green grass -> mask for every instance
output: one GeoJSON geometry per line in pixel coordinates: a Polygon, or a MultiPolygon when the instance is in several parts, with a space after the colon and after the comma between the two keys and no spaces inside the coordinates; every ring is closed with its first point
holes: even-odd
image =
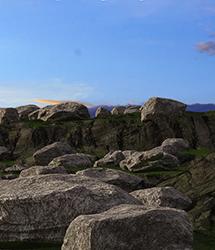
{"type": "Polygon", "coordinates": [[[38,128],[50,126],[52,125],[48,122],[47,122],[40,120],[25,120],[27,121],[23,121],[26,127],[29,128],[35,129],[38,128]]]}
{"type": "Polygon", "coordinates": [[[196,157],[205,157],[211,153],[211,151],[209,149],[205,148],[200,148],[196,149],[190,149],[184,152],[185,155],[196,157]]]}
{"type": "Polygon", "coordinates": [[[214,235],[205,233],[197,232],[195,232],[194,235],[194,250],[215,250],[215,233],[214,235]]]}

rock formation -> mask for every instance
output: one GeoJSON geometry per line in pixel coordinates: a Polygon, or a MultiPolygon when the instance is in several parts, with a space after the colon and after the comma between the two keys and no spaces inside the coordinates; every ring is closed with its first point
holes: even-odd
{"type": "Polygon", "coordinates": [[[13,108],[0,108],[0,125],[6,125],[6,126],[16,122],[18,122],[19,118],[17,110],[13,108]]]}
{"type": "Polygon", "coordinates": [[[111,114],[111,112],[106,109],[102,107],[99,107],[96,111],[95,117],[98,118],[105,118],[110,116],[111,114]]]}
{"type": "Polygon", "coordinates": [[[28,119],[29,115],[37,110],[39,110],[39,107],[35,105],[26,105],[24,106],[20,106],[16,108],[17,111],[20,119],[22,120],[24,119],[28,119]]]}

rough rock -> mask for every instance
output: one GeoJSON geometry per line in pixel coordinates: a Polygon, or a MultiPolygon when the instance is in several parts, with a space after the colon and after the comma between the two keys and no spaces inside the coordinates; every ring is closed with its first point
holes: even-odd
{"type": "Polygon", "coordinates": [[[10,152],[6,147],[2,146],[0,146],[0,160],[5,160],[9,158],[11,154],[10,153],[10,152]]]}
{"type": "Polygon", "coordinates": [[[13,173],[17,173],[21,172],[21,171],[26,169],[27,167],[23,165],[19,164],[16,164],[12,166],[5,169],[4,168],[4,172],[8,173],[13,172],[13,173]]]}
{"type": "Polygon", "coordinates": [[[28,119],[29,115],[35,111],[41,109],[38,106],[34,105],[27,105],[23,106],[20,106],[16,108],[17,112],[18,112],[19,118],[23,120],[24,119],[28,119]]]}
{"type": "Polygon", "coordinates": [[[83,178],[72,175],[58,175],[43,175],[32,177],[20,178],[10,181],[0,181],[0,242],[22,241],[26,240],[31,241],[48,241],[59,242],[63,240],[66,231],[71,221],[80,215],[99,213],[111,208],[120,204],[140,204],[140,202],[126,192],[112,185],[107,184],[91,178],[83,178]]]}
{"type": "Polygon", "coordinates": [[[184,151],[190,148],[188,142],[182,138],[169,138],[167,139],[163,142],[161,146],[164,152],[169,153],[167,154],[176,155],[176,157],[179,153],[184,151]]]}
{"type": "Polygon", "coordinates": [[[63,155],[68,154],[74,153],[74,151],[69,144],[60,142],[55,142],[55,143],[48,145],[40,149],[34,153],[33,157],[36,165],[46,166],[47,165],[55,158],[63,155]]]}
{"type": "Polygon", "coordinates": [[[95,117],[98,118],[105,118],[110,116],[111,114],[112,113],[108,110],[102,107],[99,107],[96,111],[95,117]]]}
{"type": "Polygon", "coordinates": [[[125,106],[118,106],[114,107],[111,111],[111,114],[114,115],[123,115],[126,108],[125,106]]]}
{"type": "Polygon", "coordinates": [[[9,125],[13,123],[18,122],[19,118],[17,110],[14,108],[0,108],[0,125],[9,125]]]}
{"type": "Polygon", "coordinates": [[[140,200],[143,204],[144,206],[149,207],[168,207],[180,209],[184,210],[188,210],[191,208],[192,202],[189,197],[188,197],[172,187],[153,187],[155,188],[144,189],[135,191],[131,193],[135,198],[140,200]]]}
{"type": "Polygon", "coordinates": [[[95,162],[94,167],[106,167],[115,166],[119,165],[120,162],[125,159],[125,156],[121,150],[119,150],[117,151],[109,152],[109,153],[104,156],[104,157],[99,160],[95,162]]]}
{"type": "Polygon", "coordinates": [[[126,107],[125,111],[124,109],[124,114],[141,113],[140,112],[140,110],[141,106],[133,106],[135,105],[126,107]]]}
{"type": "Polygon", "coordinates": [[[44,121],[64,121],[80,119],[89,119],[90,117],[87,107],[81,104],[74,102],[66,102],[60,104],[46,107],[41,110],[38,115],[38,119],[40,119],[44,121]]]}
{"type": "Polygon", "coordinates": [[[184,113],[186,109],[186,105],[183,103],[173,100],[164,98],[154,97],[152,98],[150,98],[141,108],[141,120],[144,121],[152,120],[157,118],[157,117],[161,118],[162,116],[167,117],[174,117],[176,116],[184,113]]]}
{"type": "Polygon", "coordinates": [[[99,179],[101,181],[110,184],[115,185],[128,192],[139,189],[147,187],[147,183],[141,178],[133,175],[128,174],[122,171],[104,168],[91,168],[81,171],[77,172],[76,175],[81,176],[99,179]]]}
{"type": "Polygon", "coordinates": [[[62,166],[34,166],[32,167],[31,167],[22,171],[21,172],[19,176],[21,177],[25,177],[41,175],[56,174],[67,174],[67,173],[66,169],[62,166]]]}
{"type": "Polygon", "coordinates": [[[107,250],[105,249],[117,250],[192,250],[192,243],[193,239],[192,234],[192,227],[188,219],[187,214],[183,211],[170,208],[160,208],[148,209],[146,210],[144,206],[126,205],[120,205],[100,214],[90,215],[82,215],[75,219],[70,225],[66,233],[62,250],[107,250]]]}
{"type": "Polygon", "coordinates": [[[74,154],[67,154],[53,159],[49,164],[51,166],[64,166],[68,171],[73,173],[80,169],[81,168],[87,168],[92,167],[95,161],[95,157],[91,155],[87,154],[78,153],[74,154]]]}

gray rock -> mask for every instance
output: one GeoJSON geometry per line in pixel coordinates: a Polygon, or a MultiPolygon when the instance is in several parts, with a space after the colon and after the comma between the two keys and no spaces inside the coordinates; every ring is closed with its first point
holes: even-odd
{"type": "Polygon", "coordinates": [[[145,250],[192,250],[192,243],[193,239],[192,234],[192,228],[187,215],[184,211],[170,208],[160,208],[148,209],[146,210],[144,206],[128,205],[120,205],[100,214],[90,215],[82,215],[75,219],[70,225],[66,233],[62,250],[145,250]]]}
{"type": "Polygon", "coordinates": [[[55,143],[48,145],[39,150],[34,153],[33,157],[36,165],[46,166],[47,165],[55,158],[66,154],[74,153],[74,151],[69,144],[60,142],[55,142],[55,143]]]}
{"type": "Polygon", "coordinates": [[[107,184],[91,178],[83,178],[72,175],[56,175],[43,175],[32,177],[20,178],[10,181],[0,181],[0,242],[25,241],[48,241],[59,242],[63,240],[66,231],[71,221],[80,215],[99,213],[111,208],[120,204],[142,204],[132,196],[120,189],[112,185],[107,184]]]}
{"type": "Polygon", "coordinates": [[[41,109],[37,109],[39,110],[36,110],[29,114],[28,117],[29,120],[38,120],[39,112],[40,114],[41,109]]]}
{"type": "Polygon", "coordinates": [[[169,138],[167,139],[163,142],[161,146],[164,152],[165,152],[169,154],[176,155],[178,155],[178,153],[182,152],[190,148],[189,145],[189,143],[185,140],[181,138],[169,138]]]}
{"type": "Polygon", "coordinates": [[[185,104],[174,100],[156,97],[152,97],[154,98],[150,98],[141,108],[141,120],[144,121],[153,120],[157,118],[157,117],[161,118],[162,116],[169,117],[174,117],[176,116],[184,113],[186,109],[186,105],[185,104]]]}
{"type": "Polygon", "coordinates": [[[128,192],[139,189],[144,188],[147,186],[145,182],[142,178],[132,175],[126,173],[122,171],[104,168],[91,168],[81,171],[77,172],[76,175],[81,176],[99,179],[100,181],[117,186],[128,192]]]}
{"type": "Polygon", "coordinates": [[[81,104],[74,102],[66,102],[60,104],[46,107],[41,110],[38,115],[38,119],[40,119],[44,121],[65,121],[77,119],[89,119],[90,117],[87,107],[81,104]]]}
{"type": "Polygon", "coordinates": [[[125,106],[116,106],[118,107],[114,107],[111,112],[112,115],[123,115],[126,108],[125,106]]]}
{"type": "Polygon", "coordinates": [[[75,154],[67,154],[53,159],[49,164],[51,166],[63,166],[70,172],[75,172],[81,168],[87,168],[92,167],[95,161],[95,157],[94,156],[87,154],[77,153],[75,154]]]}
{"type": "Polygon", "coordinates": [[[121,161],[125,159],[125,156],[121,150],[117,150],[119,151],[110,152],[101,159],[95,162],[94,167],[103,167],[118,166],[121,161]]]}
{"type": "Polygon", "coordinates": [[[22,171],[21,172],[19,176],[21,177],[25,177],[41,175],[54,174],[67,174],[67,173],[66,169],[62,166],[34,166],[32,167],[31,167],[22,171]]]}
{"type": "Polygon", "coordinates": [[[19,120],[19,118],[17,110],[13,108],[0,108],[0,125],[10,125],[12,123],[18,122],[19,120]]]}
{"type": "Polygon", "coordinates": [[[21,172],[21,171],[26,169],[27,167],[23,165],[17,164],[14,165],[5,169],[4,168],[4,172],[8,173],[13,172],[15,173],[16,171],[17,173],[21,172]]]}
{"type": "Polygon", "coordinates": [[[38,106],[34,105],[26,105],[24,106],[20,106],[16,108],[17,111],[20,119],[28,119],[28,116],[35,111],[41,109],[38,106]]]}
{"type": "Polygon", "coordinates": [[[140,110],[141,106],[134,106],[136,105],[131,106],[126,107],[125,111],[124,109],[124,114],[141,113],[140,112],[140,110]]]}
{"type": "Polygon", "coordinates": [[[102,107],[99,107],[96,111],[95,117],[98,118],[105,118],[110,116],[111,114],[111,112],[106,109],[102,107]]]}
{"type": "Polygon", "coordinates": [[[146,208],[147,207],[168,207],[180,209],[185,210],[189,210],[192,204],[192,202],[189,197],[188,197],[172,187],[153,187],[155,188],[144,189],[135,191],[131,193],[135,198],[140,200],[146,208]]]}
{"type": "Polygon", "coordinates": [[[6,147],[2,146],[0,146],[0,160],[4,160],[8,159],[9,155],[10,157],[10,152],[6,147]]]}

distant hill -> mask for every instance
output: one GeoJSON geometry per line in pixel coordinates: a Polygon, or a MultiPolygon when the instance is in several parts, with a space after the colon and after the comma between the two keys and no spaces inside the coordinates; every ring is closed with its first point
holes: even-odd
{"type": "MultiPolygon", "coordinates": [[[[199,103],[195,104],[188,105],[187,110],[187,111],[196,112],[202,112],[215,111],[215,104],[197,104],[199,103]]],[[[89,112],[91,117],[95,117],[95,115],[97,108],[101,107],[101,106],[105,108],[110,111],[115,107],[112,105],[97,105],[99,106],[94,106],[89,108],[89,112]]]]}

